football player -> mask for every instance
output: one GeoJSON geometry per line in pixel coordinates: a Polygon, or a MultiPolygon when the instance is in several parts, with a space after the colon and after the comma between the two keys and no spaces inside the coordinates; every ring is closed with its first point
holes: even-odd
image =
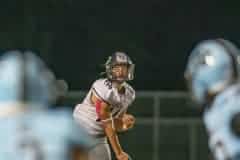
{"type": "Polygon", "coordinates": [[[82,103],[77,105],[74,111],[74,117],[78,123],[86,129],[90,135],[96,139],[97,143],[90,151],[89,156],[90,160],[111,160],[111,155],[108,142],[109,142],[118,160],[129,160],[129,155],[125,153],[120,144],[117,133],[126,131],[133,127],[135,122],[135,119],[133,115],[127,113],[127,108],[131,105],[135,98],[135,90],[125,81],[133,80],[134,76],[134,65],[129,56],[122,52],[116,52],[110,57],[105,64],[106,74],[106,78],[99,79],[94,82],[90,90],[82,103]]]}
{"type": "Polygon", "coordinates": [[[0,137],[0,158],[6,160],[70,160],[87,160],[87,149],[92,143],[90,139],[83,130],[74,124],[72,117],[71,111],[64,110],[52,111],[48,111],[47,107],[52,100],[54,100],[57,93],[56,81],[53,74],[46,66],[41,59],[32,53],[28,52],[10,51],[0,58],[0,126],[1,130],[0,137]]]}
{"type": "Polygon", "coordinates": [[[240,84],[238,83],[239,79],[240,69],[239,59],[240,51],[234,44],[227,40],[221,39],[214,39],[212,40],[207,40],[199,43],[193,50],[189,58],[185,73],[185,77],[188,83],[189,88],[194,99],[198,104],[198,105],[204,112],[203,120],[209,136],[209,147],[213,154],[216,160],[240,160],[240,84]]]}

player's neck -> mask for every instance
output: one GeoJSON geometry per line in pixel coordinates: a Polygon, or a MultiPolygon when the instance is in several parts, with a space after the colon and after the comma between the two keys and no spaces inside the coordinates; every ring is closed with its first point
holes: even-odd
{"type": "Polygon", "coordinates": [[[119,91],[122,90],[124,82],[113,81],[112,83],[114,88],[115,88],[119,91]]]}

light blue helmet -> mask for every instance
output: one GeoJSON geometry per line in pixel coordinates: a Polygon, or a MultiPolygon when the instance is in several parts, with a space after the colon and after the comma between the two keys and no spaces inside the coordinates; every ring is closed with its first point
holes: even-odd
{"type": "Polygon", "coordinates": [[[185,72],[185,79],[186,79],[192,95],[195,101],[201,105],[208,103],[209,97],[216,95],[228,86],[237,81],[239,77],[240,66],[239,63],[240,58],[239,57],[239,49],[233,44],[230,41],[222,39],[217,39],[213,40],[207,40],[199,43],[193,50],[188,60],[188,63],[185,72]]]}
{"type": "Polygon", "coordinates": [[[51,101],[55,98],[56,93],[56,89],[54,84],[55,82],[55,78],[53,74],[48,69],[40,58],[30,52],[26,52],[22,53],[19,51],[9,51],[1,57],[0,62],[0,111],[3,115],[7,115],[12,113],[23,109],[22,105],[23,106],[48,106],[51,101]]]}

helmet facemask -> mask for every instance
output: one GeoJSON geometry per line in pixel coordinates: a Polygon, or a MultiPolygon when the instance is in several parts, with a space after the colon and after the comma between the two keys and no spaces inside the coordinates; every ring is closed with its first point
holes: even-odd
{"type": "Polygon", "coordinates": [[[105,67],[107,76],[110,80],[119,81],[121,82],[126,81],[133,80],[134,78],[134,74],[135,66],[127,55],[120,52],[116,52],[115,55],[114,55],[110,57],[109,58],[105,64],[105,67]]]}

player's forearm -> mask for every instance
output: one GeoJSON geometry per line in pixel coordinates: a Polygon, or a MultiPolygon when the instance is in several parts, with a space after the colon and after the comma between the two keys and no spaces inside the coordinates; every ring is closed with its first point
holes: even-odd
{"type": "Polygon", "coordinates": [[[123,153],[123,151],[119,142],[119,141],[116,131],[112,126],[111,124],[107,124],[105,127],[105,132],[107,136],[113,150],[116,155],[119,155],[122,151],[123,153]]]}
{"type": "Polygon", "coordinates": [[[114,125],[116,132],[121,132],[125,131],[124,128],[125,130],[123,122],[121,118],[115,118],[114,121],[114,125]]]}

